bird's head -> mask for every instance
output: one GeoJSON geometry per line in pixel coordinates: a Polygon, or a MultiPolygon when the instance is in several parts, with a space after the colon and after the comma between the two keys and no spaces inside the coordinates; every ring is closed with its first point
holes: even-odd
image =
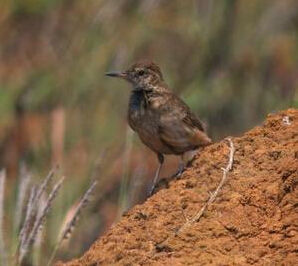
{"type": "Polygon", "coordinates": [[[160,69],[159,66],[154,63],[150,61],[141,61],[134,64],[129,68],[125,71],[121,72],[109,72],[105,74],[108,76],[113,77],[117,77],[122,78],[126,80],[132,84],[134,89],[144,89],[156,86],[159,83],[163,81],[163,77],[160,69]]]}

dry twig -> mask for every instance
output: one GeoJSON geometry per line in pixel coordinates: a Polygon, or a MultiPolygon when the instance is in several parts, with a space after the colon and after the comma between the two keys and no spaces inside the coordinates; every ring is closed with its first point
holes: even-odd
{"type": "MultiPolygon", "coordinates": [[[[200,211],[195,214],[192,218],[188,219],[186,219],[186,221],[179,229],[175,234],[176,235],[180,234],[183,231],[190,226],[195,222],[199,221],[202,216],[210,204],[212,204],[216,198],[219,192],[225,183],[227,178],[227,173],[231,170],[233,165],[234,155],[235,150],[234,145],[231,139],[232,138],[226,138],[229,143],[230,152],[229,155],[229,160],[227,166],[224,168],[222,168],[223,173],[222,178],[219,184],[216,189],[213,193],[210,193],[210,196],[208,200],[200,210],[200,211]]],[[[170,236],[160,244],[157,246],[161,247],[162,246],[169,240],[170,236]]]]}

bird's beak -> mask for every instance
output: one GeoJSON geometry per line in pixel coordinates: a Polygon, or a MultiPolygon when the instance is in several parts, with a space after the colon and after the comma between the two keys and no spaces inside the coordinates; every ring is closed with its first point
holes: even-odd
{"type": "Polygon", "coordinates": [[[114,71],[116,72],[109,72],[105,73],[106,76],[113,77],[124,78],[124,80],[127,76],[127,73],[125,72],[120,72],[114,71]]]}

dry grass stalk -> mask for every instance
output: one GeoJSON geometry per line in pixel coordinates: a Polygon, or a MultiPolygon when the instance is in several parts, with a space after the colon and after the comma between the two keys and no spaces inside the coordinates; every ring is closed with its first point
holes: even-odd
{"type": "Polygon", "coordinates": [[[3,224],[4,214],[3,216],[4,210],[4,190],[5,184],[6,174],[5,170],[1,170],[0,173],[0,250],[1,258],[0,262],[3,266],[7,265],[7,256],[4,239],[4,233],[3,224]]]}
{"type": "Polygon", "coordinates": [[[63,228],[59,237],[56,245],[50,259],[48,263],[50,266],[62,242],[70,237],[77,222],[81,213],[81,211],[89,202],[89,198],[97,183],[97,181],[94,181],[89,188],[85,193],[79,202],[79,203],[72,217],[68,223],[67,222],[64,228],[63,228]]]}
{"type": "MultiPolygon", "coordinates": [[[[44,255],[42,251],[42,246],[45,235],[45,230],[40,229],[37,234],[31,249],[30,252],[31,253],[32,253],[31,259],[32,257],[32,262],[31,260],[32,265],[41,265],[42,263],[42,258],[44,255]]],[[[47,195],[43,194],[37,207],[37,217],[40,217],[44,208],[46,204],[47,199],[47,195]]]]}
{"type": "MultiPolygon", "coordinates": [[[[27,237],[24,239],[23,243],[21,243],[18,256],[18,263],[21,264],[29,249],[35,241],[38,233],[41,230],[45,220],[45,218],[49,211],[52,205],[53,200],[55,199],[57,195],[59,190],[61,187],[64,180],[63,176],[55,185],[52,190],[48,197],[45,205],[41,212],[40,216],[35,219],[32,229],[29,235],[27,231],[26,233],[27,237]]],[[[42,193],[42,192],[39,191],[44,191],[48,183],[49,182],[45,180],[39,188],[37,192],[35,198],[33,195],[33,208],[36,202],[37,205],[39,201],[36,200],[41,197],[42,193]],[[39,196],[38,192],[41,195],[39,196]]],[[[50,179],[52,178],[48,176],[46,179],[50,179]]]]}
{"type": "Polygon", "coordinates": [[[49,183],[52,179],[55,172],[55,169],[51,169],[50,171],[43,181],[39,187],[35,186],[33,186],[31,190],[29,199],[26,210],[26,214],[22,229],[21,230],[19,236],[19,245],[17,253],[18,252],[19,253],[21,249],[25,246],[28,239],[30,233],[36,221],[37,217],[36,218],[37,212],[37,206],[42,195],[45,191],[49,183]]]}
{"type": "MultiPolygon", "coordinates": [[[[37,216],[39,220],[39,217],[41,217],[46,206],[47,202],[47,198],[45,194],[43,194],[37,207],[37,216]]],[[[39,247],[37,246],[40,245],[42,241],[42,233],[40,229],[38,233],[37,232],[36,240],[34,242],[35,247],[39,247]]]]}
{"type": "Polygon", "coordinates": [[[19,229],[20,224],[23,213],[24,204],[27,193],[31,180],[31,175],[28,171],[25,164],[23,162],[20,167],[19,183],[18,188],[18,193],[14,219],[14,230],[16,233],[19,229]]]}
{"type": "Polygon", "coordinates": [[[68,239],[72,232],[72,230],[74,227],[80,215],[82,209],[87,205],[89,201],[89,197],[91,194],[97,183],[98,182],[94,181],[89,188],[85,193],[79,203],[74,213],[73,217],[66,225],[60,237],[60,241],[62,241],[66,239],[68,239]]]}
{"type": "Polygon", "coordinates": [[[34,210],[35,208],[34,199],[36,196],[37,191],[37,187],[35,186],[34,185],[31,189],[30,196],[27,205],[26,210],[26,214],[24,222],[19,235],[19,245],[18,249],[20,249],[24,246],[27,239],[29,235],[31,230],[34,223],[34,217],[35,219],[34,210]]]}
{"type": "Polygon", "coordinates": [[[51,169],[50,171],[42,183],[39,187],[37,192],[35,201],[38,202],[40,199],[42,195],[45,191],[49,183],[52,179],[54,175],[56,169],[51,169]]]}
{"type": "Polygon", "coordinates": [[[32,245],[35,239],[38,232],[42,227],[43,224],[45,220],[45,218],[49,211],[52,205],[53,201],[57,196],[58,192],[61,187],[64,180],[64,177],[62,177],[55,185],[52,190],[48,198],[44,207],[41,212],[39,217],[37,217],[32,230],[29,237],[28,242],[29,245],[32,245]]]}

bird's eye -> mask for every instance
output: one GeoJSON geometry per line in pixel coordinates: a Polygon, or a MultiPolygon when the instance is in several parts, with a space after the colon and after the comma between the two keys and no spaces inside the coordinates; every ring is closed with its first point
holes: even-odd
{"type": "Polygon", "coordinates": [[[140,70],[139,72],[138,70],[138,75],[141,76],[145,74],[145,71],[144,70],[140,70]]]}

